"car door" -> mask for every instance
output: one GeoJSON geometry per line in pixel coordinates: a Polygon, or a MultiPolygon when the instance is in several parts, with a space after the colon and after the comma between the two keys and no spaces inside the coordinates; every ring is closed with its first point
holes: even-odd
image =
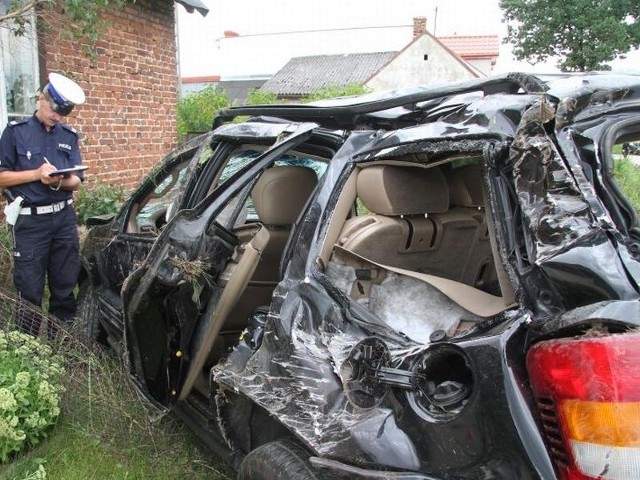
{"type": "Polygon", "coordinates": [[[207,352],[215,338],[226,312],[237,299],[237,292],[248,280],[260,257],[260,253],[266,240],[264,232],[259,227],[243,245],[232,229],[245,206],[251,188],[261,171],[286,152],[310,138],[317,125],[312,123],[267,125],[275,143],[192,209],[179,212],[158,238],[145,263],[126,280],[122,293],[124,305],[126,345],[133,377],[140,389],[153,401],[167,407],[189,392],[181,392],[187,380],[189,389],[193,387],[195,370],[201,367],[207,352]]]}
{"type": "Polygon", "coordinates": [[[98,296],[101,314],[106,321],[106,327],[111,335],[121,338],[123,330],[122,313],[122,305],[120,291],[127,276],[144,261],[172,210],[177,210],[174,204],[184,186],[189,174],[189,165],[195,160],[198,165],[211,159],[210,134],[185,145],[168,155],[161,164],[148,175],[125,203],[107,231],[92,237],[92,242],[102,241],[103,245],[94,249],[95,255],[93,269],[96,273],[93,283],[94,294],[98,296]]]}

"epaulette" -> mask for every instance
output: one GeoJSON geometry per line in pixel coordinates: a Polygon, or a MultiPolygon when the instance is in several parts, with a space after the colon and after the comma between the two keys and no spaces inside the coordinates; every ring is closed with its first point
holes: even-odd
{"type": "Polygon", "coordinates": [[[60,124],[61,126],[67,130],[68,130],[77,135],[78,134],[77,130],[69,125],[65,124],[60,124]]]}
{"type": "Polygon", "coordinates": [[[24,120],[17,121],[15,120],[8,123],[10,124],[7,124],[11,127],[15,127],[14,126],[28,122],[28,119],[22,119],[24,120]]]}

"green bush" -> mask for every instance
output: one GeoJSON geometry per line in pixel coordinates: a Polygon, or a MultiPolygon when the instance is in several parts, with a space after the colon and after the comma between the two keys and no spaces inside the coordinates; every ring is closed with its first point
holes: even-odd
{"type": "Polygon", "coordinates": [[[253,89],[249,94],[246,101],[246,105],[266,105],[278,103],[278,96],[274,93],[263,91],[259,89],[253,89]]]}
{"type": "Polygon", "coordinates": [[[52,348],[31,336],[20,332],[0,330],[0,464],[8,461],[11,455],[27,447],[35,445],[46,436],[46,428],[54,424],[60,412],[60,395],[64,389],[61,384],[63,372],[61,356],[52,355],[52,348]]]}
{"type": "Polygon", "coordinates": [[[364,85],[358,84],[350,84],[352,85],[340,86],[327,86],[317,91],[302,99],[302,103],[306,103],[321,100],[339,97],[359,95],[370,92],[364,85]]]}
{"type": "Polygon", "coordinates": [[[178,133],[180,138],[189,133],[203,133],[210,130],[215,116],[219,110],[230,107],[230,103],[227,95],[223,92],[216,91],[215,86],[209,85],[200,91],[188,94],[179,101],[177,110],[178,122],[178,133]]]}
{"type": "Polygon", "coordinates": [[[76,192],[74,199],[74,204],[77,214],[79,225],[85,225],[88,218],[95,216],[116,213],[124,200],[124,192],[122,187],[118,187],[101,183],[96,183],[90,188],[82,188],[76,192]]]}

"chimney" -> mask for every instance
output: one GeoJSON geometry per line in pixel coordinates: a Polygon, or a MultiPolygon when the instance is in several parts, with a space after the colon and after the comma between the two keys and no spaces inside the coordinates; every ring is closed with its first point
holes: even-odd
{"type": "Polygon", "coordinates": [[[427,31],[426,23],[427,21],[426,17],[414,17],[413,20],[413,37],[414,39],[426,33],[427,31]]]}

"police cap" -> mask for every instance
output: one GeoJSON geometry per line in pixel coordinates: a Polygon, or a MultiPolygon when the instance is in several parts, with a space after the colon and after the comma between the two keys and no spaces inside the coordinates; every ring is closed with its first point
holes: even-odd
{"type": "Polygon", "coordinates": [[[85,95],[81,87],[74,81],[58,73],[50,73],[48,77],[49,81],[42,91],[53,111],[63,116],[68,115],[73,109],[75,105],[84,103],[85,99],[85,95]]]}

